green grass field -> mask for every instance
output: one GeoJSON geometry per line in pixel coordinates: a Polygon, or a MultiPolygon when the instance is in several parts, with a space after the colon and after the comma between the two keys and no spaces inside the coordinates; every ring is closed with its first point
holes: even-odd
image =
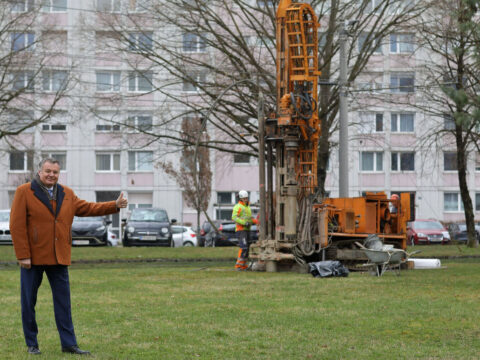
{"type": "MultiPolygon", "coordinates": [[[[140,263],[126,262],[101,264],[77,263],[70,267],[73,315],[79,346],[91,351],[99,359],[479,359],[480,326],[478,285],[480,281],[480,259],[442,260],[443,269],[402,271],[400,277],[390,272],[379,278],[363,273],[353,273],[347,278],[316,279],[307,274],[239,272],[232,271],[236,248],[195,249],[135,248],[130,249],[114,248],[74,248],[73,259],[169,259],[173,261],[140,263]]],[[[28,359],[21,328],[18,266],[6,263],[14,260],[12,247],[0,247],[0,359],[28,359]]],[[[72,359],[71,355],[62,355],[54,320],[50,290],[46,277],[39,293],[37,313],[41,359],[72,359]]],[[[440,250],[455,257],[459,250],[449,245],[440,250]]],[[[461,249],[469,255],[480,255],[479,249],[461,249]]],[[[423,254],[438,251],[433,247],[421,247],[423,254]]]]}

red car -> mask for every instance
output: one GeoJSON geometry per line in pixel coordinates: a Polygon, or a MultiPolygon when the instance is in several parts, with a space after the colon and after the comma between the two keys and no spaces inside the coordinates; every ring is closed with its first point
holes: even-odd
{"type": "Polygon", "coordinates": [[[407,242],[409,245],[428,244],[447,244],[450,240],[450,236],[448,232],[440,222],[436,220],[415,220],[407,223],[407,242]]]}

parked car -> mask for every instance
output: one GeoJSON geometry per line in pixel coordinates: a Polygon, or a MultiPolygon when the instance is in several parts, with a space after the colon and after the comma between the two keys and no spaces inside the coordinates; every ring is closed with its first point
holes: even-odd
{"type": "MultiPolygon", "coordinates": [[[[452,240],[458,242],[462,242],[466,243],[467,241],[467,228],[465,223],[452,223],[448,225],[448,230],[450,234],[452,240]]],[[[475,229],[477,234],[477,238],[480,242],[480,225],[475,225],[475,229]]]]}
{"type": "Polygon", "coordinates": [[[172,232],[172,236],[174,244],[174,247],[189,246],[198,246],[197,239],[197,235],[194,230],[190,227],[177,225],[171,225],[172,232]]]}
{"type": "Polygon", "coordinates": [[[119,246],[120,244],[120,240],[119,238],[114,232],[108,231],[108,236],[107,245],[110,246],[119,246]]]}
{"type": "MultiPolygon", "coordinates": [[[[206,237],[205,246],[213,247],[220,246],[238,246],[238,233],[235,232],[235,222],[230,222],[228,223],[224,223],[219,226],[218,232],[214,231],[209,232],[206,237]]],[[[258,230],[256,225],[252,225],[250,231],[250,242],[256,242],[258,239],[258,230]]]]}
{"type": "Polygon", "coordinates": [[[409,245],[428,244],[447,244],[450,240],[450,235],[445,227],[438,221],[428,219],[430,220],[418,220],[412,221],[407,223],[407,241],[409,245]]]}
{"type": "Polygon", "coordinates": [[[12,244],[12,240],[10,232],[9,227],[10,209],[5,209],[7,210],[0,210],[0,244],[5,244],[10,245],[12,244]]]}
{"type": "Polygon", "coordinates": [[[107,220],[106,218],[101,216],[81,217],[76,217],[75,215],[72,225],[72,246],[104,246],[108,245],[108,225],[111,224],[111,220],[107,220]]]}
{"type": "Polygon", "coordinates": [[[171,224],[175,223],[177,219],[172,219],[170,223],[166,210],[161,208],[134,208],[131,213],[129,219],[123,219],[124,223],[125,221],[123,240],[123,246],[127,247],[130,246],[174,246],[172,235],[171,224]]]}
{"type": "MultiPolygon", "coordinates": [[[[209,221],[204,221],[200,230],[200,232],[198,240],[199,246],[206,246],[206,242],[207,234],[211,232],[213,227],[212,226],[209,221]]],[[[212,220],[213,224],[215,225],[217,229],[223,224],[229,223],[233,223],[232,222],[231,220],[212,220]]]]}

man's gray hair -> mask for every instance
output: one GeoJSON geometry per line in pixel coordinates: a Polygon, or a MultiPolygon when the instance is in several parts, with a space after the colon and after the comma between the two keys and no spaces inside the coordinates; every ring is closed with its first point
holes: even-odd
{"type": "Polygon", "coordinates": [[[58,164],[60,167],[60,164],[58,160],[52,157],[49,157],[42,159],[38,165],[38,170],[42,170],[44,164],[48,162],[49,163],[54,164],[58,164]]]}

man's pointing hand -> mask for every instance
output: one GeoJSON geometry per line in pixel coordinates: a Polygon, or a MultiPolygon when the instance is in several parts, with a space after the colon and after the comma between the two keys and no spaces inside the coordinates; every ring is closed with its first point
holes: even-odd
{"type": "Polygon", "coordinates": [[[127,199],[123,197],[123,193],[122,191],[116,201],[116,204],[117,208],[126,208],[128,204],[128,200],[127,199]]]}

